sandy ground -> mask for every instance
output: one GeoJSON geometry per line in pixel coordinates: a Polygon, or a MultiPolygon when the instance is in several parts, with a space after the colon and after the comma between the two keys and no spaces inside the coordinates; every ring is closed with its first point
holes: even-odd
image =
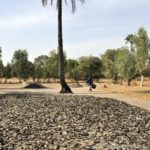
{"type": "MultiPolygon", "coordinates": [[[[91,91],[89,91],[89,87],[86,86],[85,83],[79,83],[83,86],[82,87],[76,88],[72,88],[73,93],[79,95],[91,95],[99,97],[107,97],[116,99],[122,101],[124,101],[132,105],[134,105],[145,109],[150,111],[150,86],[145,86],[141,88],[138,87],[140,86],[133,86],[129,87],[124,85],[116,85],[108,83],[96,83],[97,87],[95,90],[91,91]]],[[[26,89],[22,88],[25,86],[22,84],[1,84],[0,87],[0,94],[12,93],[16,93],[21,92],[21,93],[25,92],[34,93],[46,93],[55,94],[59,94],[60,86],[58,83],[52,83],[48,84],[43,84],[48,88],[44,89],[26,89]]],[[[72,84],[69,85],[72,86],[72,84]]]]}

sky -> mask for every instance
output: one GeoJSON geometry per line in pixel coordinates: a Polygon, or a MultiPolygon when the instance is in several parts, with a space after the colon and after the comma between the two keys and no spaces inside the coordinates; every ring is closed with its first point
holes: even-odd
{"type": "MultiPolygon", "coordinates": [[[[82,56],[87,56],[91,55],[99,57],[102,54],[108,49],[119,48],[126,45],[125,43],[125,39],[128,34],[132,34],[136,33],[139,27],[144,27],[147,31],[149,35],[150,31],[150,21],[149,17],[150,11],[150,0],[85,0],[85,3],[82,5],[79,0],[76,1],[77,7],[76,11],[73,15],[71,8],[70,0],[68,0],[68,5],[66,6],[63,2],[63,35],[64,49],[67,55],[67,58],[78,58],[82,56]]],[[[7,62],[11,62],[12,57],[15,51],[19,49],[27,49],[29,56],[29,60],[32,61],[37,57],[41,55],[48,55],[50,51],[57,48],[57,13],[55,1],[52,7],[49,2],[46,8],[42,6],[41,0],[1,0],[0,11],[0,45],[2,48],[2,58],[5,65],[7,62]]]]}

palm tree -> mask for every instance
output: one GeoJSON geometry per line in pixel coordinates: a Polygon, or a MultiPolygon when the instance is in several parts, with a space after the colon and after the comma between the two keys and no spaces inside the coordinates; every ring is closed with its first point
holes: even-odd
{"type": "Polygon", "coordinates": [[[133,34],[129,34],[126,38],[125,41],[126,39],[126,43],[130,43],[130,46],[132,55],[134,55],[134,50],[133,46],[134,40],[134,35],[133,34]]]}
{"type": "MultiPolygon", "coordinates": [[[[70,88],[67,84],[65,80],[64,69],[64,60],[63,45],[63,41],[62,26],[62,0],[57,0],[56,3],[57,3],[58,17],[58,43],[59,59],[59,75],[61,87],[61,89],[60,93],[72,93],[71,89],[70,88]]],[[[76,1],[74,0],[70,0],[72,5],[72,12],[74,13],[76,9],[76,1]]],[[[42,0],[42,2],[43,6],[47,5],[48,0],[42,0]]],[[[55,0],[50,0],[51,4],[52,5],[53,5],[53,1],[55,0]]],[[[84,0],[80,0],[82,4],[83,2],[84,4],[84,0]]],[[[67,4],[67,0],[64,0],[66,4],[67,4]]]]}

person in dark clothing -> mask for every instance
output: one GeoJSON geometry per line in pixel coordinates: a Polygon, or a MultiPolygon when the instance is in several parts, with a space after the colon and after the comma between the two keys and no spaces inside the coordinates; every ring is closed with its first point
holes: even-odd
{"type": "Polygon", "coordinates": [[[93,79],[91,76],[87,79],[86,83],[89,87],[89,91],[92,91],[93,79]]]}

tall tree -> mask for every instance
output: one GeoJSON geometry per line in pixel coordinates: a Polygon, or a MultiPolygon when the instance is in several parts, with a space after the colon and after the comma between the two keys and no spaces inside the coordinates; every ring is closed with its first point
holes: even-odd
{"type": "Polygon", "coordinates": [[[149,59],[150,47],[150,43],[147,32],[144,28],[141,27],[141,29],[140,27],[136,35],[135,34],[135,39],[136,55],[136,62],[137,68],[139,71],[141,78],[141,82],[140,86],[142,86],[144,78],[144,75],[142,73],[143,69],[145,68],[146,64],[149,60],[147,59],[149,59]]]}
{"type": "Polygon", "coordinates": [[[101,74],[101,69],[102,65],[101,61],[99,57],[91,56],[83,56],[79,58],[79,64],[78,68],[80,75],[81,78],[82,76],[82,79],[86,79],[90,76],[94,77],[93,78],[98,80],[100,78],[101,74]]]}
{"type": "MultiPolygon", "coordinates": [[[[57,51],[58,50],[52,50],[49,54],[48,59],[47,59],[45,67],[46,67],[46,72],[48,73],[49,77],[54,78],[58,78],[58,72],[59,62],[58,61],[59,55],[57,51]]],[[[64,66],[66,66],[66,56],[64,52],[64,66]]]]}
{"type": "MultiPolygon", "coordinates": [[[[64,61],[63,46],[63,40],[62,25],[62,0],[58,0],[55,2],[57,2],[58,18],[58,43],[59,59],[59,75],[61,86],[62,89],[61,89],[60,93],[72,93],[71,89],[70,88],[66,82],[65,80],[64,67],[64,61]]],[[[76,8],[76,0],[71,0],[73,14],[75,12],[76,8]]],[[[42,3],[44,6],[47,5],[48,0],[42,0],[42,3]]],[[[50,0],[52,6],[54,0],[50,0]]],[[[80,0],[82,4],[83,2],[84,4],[84,0],[80,0]]],[[[67,3],[67,0],[64,1],[67,3]]]]}
{"type": "Polygon", "coordinates": [[[2,60],[0,58],[0,82],[1,84],[1,80],[4,74],[4,68],[2,60]]]}
{"type": "Polygon", "coordinates": [[[10,63],[6,63],[8,64],[4,67],[4,71],[5,83],[7,83],[7,79],[11,78],[12,76],[12,71],[11,64],[10,63]]]}
{"type": "MultiPolygon", "coordinates": [[[[4,73],[4,68],[2,58],[2,48],[0,46],[0,79],[3,77],[4,73]]],[[[1,79],[0,81],[1,83],[1,79]]]]}
{"type": "Polygon", "coordinates": [[[118,54],[118,51],[114,49],[108,49],[101,57],[103,68],[103,73],[105,77],[110,78],[113,80],[113,83],[117,83],[118,81],[118,73],[115,62],[116,58],[118,54]]]}
{"type": "Polygon", "coordinates": [[[38,83],[40,80],[40,78],[45,78],[46,71],[45,68],[46,63],[48,59],[48,56],[46,55],[42,55],[38,56],[38,57],[34,59],[34,76],[37,80],[38,83]]]}
{"type": "Polygon", "coordinates": [[[24,50],[18,49],[20,50],[16,50],[14,53],[12,60],[12,70],[13,74],[14,74],[19,78],[19,82],[21,82],[21,79],[24,79],[25,82],[26,80],[29,76],[28,71],[29,71],[28,68],[28,54],[26,50],[24,50]]]}
{"type": "Polygon", "coordinates": [[[131,81],[134,79],[137,74],[136,72],[135,65],[135,59],[133,57],[132,53],[130,53],[130,51],[126,48],[125,47],[123,48],[117,49],[118,53],[115,61],[115,65],[117,69],[118,75],[120,77],[121,81],[122,84],[122,80],[123,78],[126,82],[127,81],[128,86],[130,86],[131,81]]]}
{"type": "Polygon", "coordinates": [[[67,65],[66,69],[68,77],[69,78],[70,78],[76,81],[76,83],[79,78],[80,77],[79,72],[78,65],[79,67],[79,62],[77,60],[73,59],[68,59],[67,61],[67,65]]]}

